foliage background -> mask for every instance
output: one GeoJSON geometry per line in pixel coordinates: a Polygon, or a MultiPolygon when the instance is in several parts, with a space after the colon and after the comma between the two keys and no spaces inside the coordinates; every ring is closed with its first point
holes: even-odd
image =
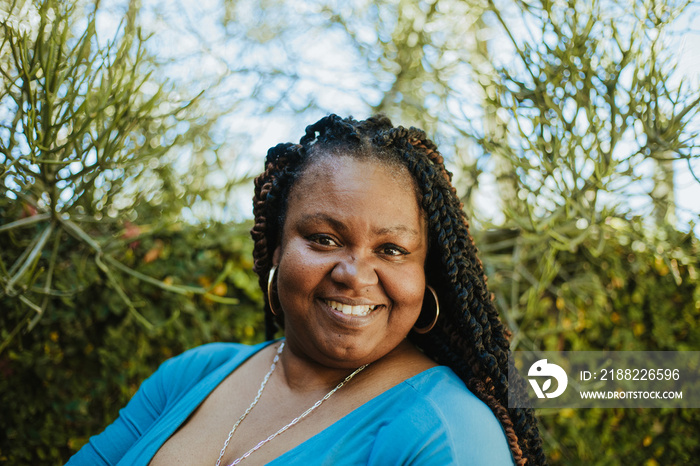
{"type": "MultiPolygon", "coordinates": [[[[697,211],[684,211],[677,179],[698,169],[699,79],[682,80],[669,47],[678,36],[697,38],[697,30],[683,31],[678,22],[692,26],[698,7],[684,2],[378,1],[215,1],[172,4],[159,1],[2,1],[0,10],[0,372],[0,461],[17,464],[39,461],[59,465],[114,418],[140,384],[164,359],[210,340],[253,342],[262,340],[261,293],[251,269],[248,211],[251,173],[255,173],[268,146],[298,137],[303,127],[328,112],[364,116],[380,110],[402,124],[421,126],[434,135],[453,171],[488,272],[494,296],[513,335],[513,350],[700,350],[700,246],[696,232],[697,211]]],[[[689,464],[700,450],[698,410],[588,410],[543,410],[540,415],[547,454],[552,464],[689,464]]]]}

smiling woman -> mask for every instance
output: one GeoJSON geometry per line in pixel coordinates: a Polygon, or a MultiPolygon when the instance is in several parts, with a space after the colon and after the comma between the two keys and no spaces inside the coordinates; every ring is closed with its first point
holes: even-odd
{"type": "Polygon", "coordinates": [[[281,240],[273,255],[273,263],[277,265],[280,308],[284,310],[285,334],[290,351],[310,356],[324,365],[351,368],[377,361],[399,345],[415,323],[420,313],[425,287],[424,265],[427,252],[426,222],[418,206],[413,181],[404,168],[396,182],[386,182],[395,178],[394,169],[372,160],[361,160],[348,156],[330,156],[319,151],[314,164],[309,166],[291,191],[281,240]]]}
{"type": "Polygon", "coordinates": [[[486,287],[486,282],[461,206],[435,145],[419,129],[394,128],[386,117],[376,117],[360,122],[331,115],[308,127],[299,144],[281,144],[269,150],[264,173],[257,178],[254,201],[254,267],[267,294],[265,310],[269,342],[253,347],[216,343],[191,350],[167,362],[145,382],[115,422],[70,460],[70,464],[282,464],[461,465],[544,464],[541,443],[532,411],[506,409],[508,341],[486,287]],[[272,340],[278,328],[283,329],[284,339],[272,340]]]}

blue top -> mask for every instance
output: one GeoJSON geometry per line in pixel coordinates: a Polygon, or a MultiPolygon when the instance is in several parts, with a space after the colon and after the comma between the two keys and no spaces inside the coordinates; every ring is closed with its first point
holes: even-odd
{"type": "MultiPolygon", "coordinates": [[[[512,457],[501,425],[488,407],[468,390],[452,370],[444,366],[437,366],[411,377],[364,404],[316,435],[269,463],[273,465],[437,465],[513,465],[512,457]]],[[[90,465],[147,465],[162,445],[221,382],[248,358],[272,342],[252,346],[230,343],[214,343],[195,348],[167,361],[149,378],[145,381],[114,423],[93,438],[68,462],[67,466],[90,465]]]]}

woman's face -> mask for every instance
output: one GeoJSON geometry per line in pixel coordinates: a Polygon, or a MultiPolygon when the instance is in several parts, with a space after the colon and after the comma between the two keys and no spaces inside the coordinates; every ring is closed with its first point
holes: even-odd
{"type": "Polygon", "coordinates": [[[348,156],[330,157],[318,153],[316,161],[311,164],[291,190],[280,245],[274,252],[273,262],[278,265],[278,295],[284,315],[287,344],[294,353],[330,367],[353,368],[380,358],[392,350],[404,339],[419,316],[425,289],[424,265],[427,252],[427,226],[417,203],[413,180],[407,172],[372,160],[359,160],[348,156]]]}

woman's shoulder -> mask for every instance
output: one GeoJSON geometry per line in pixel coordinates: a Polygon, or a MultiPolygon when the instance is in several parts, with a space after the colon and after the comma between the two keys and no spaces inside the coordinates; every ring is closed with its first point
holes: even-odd
{"type": "Polygon", "coordinates": [[[221,363],[225,362],[238,355],[245,354],[252,354],[261,348],[265,344],[253,345],[249,345],[238,343],[215,342],[206,344],[189,349],[169,360],[175,363],[185,365],[200,362],[208,361],[213,364],[221,363]]]}
{"type": "MultiPolygon", "coordinates": [[[[407,398],[404,412],[406,419],[397,419],[396,422],[413,428],[426,430],[425,435],[433,435],[440,433],[446,448],[457,458],[467,455],[473,459],[480,459],[491,464],[512,464],[512,458],[503,427],[490,408],[465,386],[464,382],[449,368],[444,366],[438,366],[421,373],[405,381],[404,385],[410,388],[410,394],[407,398]],[[419,423],[407,422],[409,418],[422,419],[419,423]]],[[[477,461],[468,464],[487,464],[477,461]]]]}
{"type": "Polygon", "coordinates": [[[233,369],[271,342],[265,342],[255,345],[248,345],[237,343],[209,343],[188,350],[164,362],[153,376],[162,384],[163,390],[174,393],[186,391],[194,384],[226,365],[233,369]]]}
{"type": "Polygon", "coordinates": [[[491,413],[490,408],[474,394],[470,391],[463,381],[455,374],[453,370],[445,366],[436,366],[406,380],[405,384],[409,385],[416,393],[421,395],[421,399],[428,402],[436,408],[441,409],[447,406],[452,411],[455,409],[460,410],[477,411],[477,414],[491,413]]]}
{"type": "Polygon", "coordinates": [[[154,425],[179,425],[205,396],[229,373],[268,343],[251,346],[233,343],[215,343],[203,345],[186,351],[164,362],[152,376],[145,380],[130,402],[120,412],[119,418],[102,433],[93,437],[71,460],[68,464],[115,464],[144,438],[147,439],[133,453],[136,457],[146,451],[152,455],[164,438],[157,437],[168,428],[154,429],[154,425]],[[180,402],[186,397],[192,395],[188,401],[180,402]]]}
{"type": "Polygon", "coordinates": [[[234,358],[250,356],[262,347],[262,345],[257,345],[251,346],[238,343],[226,343],[219,342],[205,344],[188,350],[164,362],[163,367],[175,369],[179,371],[214,369],[234,358]]]}

